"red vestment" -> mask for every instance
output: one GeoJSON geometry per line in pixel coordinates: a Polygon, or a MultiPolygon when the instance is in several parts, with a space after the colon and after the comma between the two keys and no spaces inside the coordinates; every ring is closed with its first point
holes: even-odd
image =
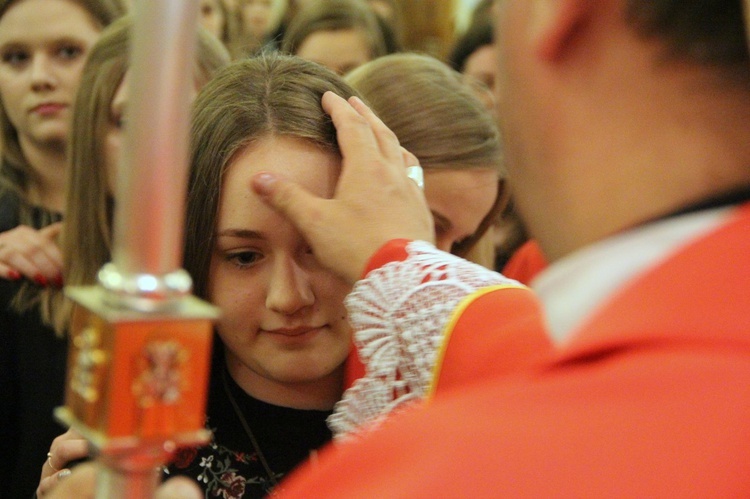
{"type": "Polygon", "coordinates": [[[282,497],[581,497],[750,497],[750,257],[750,204],[744,206],[720,227],[686,245],[664,261],[629,282],[588,320],[565,346],[542,362],[511,375],[491,376],[446,393],[391,418],[360,440],[326,448],[315,463],[306,465],[282,485],[282,497]]]}

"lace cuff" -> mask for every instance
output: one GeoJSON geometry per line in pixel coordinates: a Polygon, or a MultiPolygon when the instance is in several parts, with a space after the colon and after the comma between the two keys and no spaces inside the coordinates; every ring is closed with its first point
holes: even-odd
{"type": "Polygon", "coordinates": [[[354,332],[354,341],[366,370],[365,376],[357,381],[345,392],[341,401],[337,403],[328,422],[335,436],[339,438],[356,430],[366,424],[371,428],[387,414],[412,401],[423,399],[431,384],[437,357],[453,312],[462,300],[477,290],[488,286],[519,283],[483,267],[438,250],[428,243],[416,241],[405,246],[408,256],[404,261],[391,262],[370,272],[364,280],[359,280],[345,302],[354,332]]]}

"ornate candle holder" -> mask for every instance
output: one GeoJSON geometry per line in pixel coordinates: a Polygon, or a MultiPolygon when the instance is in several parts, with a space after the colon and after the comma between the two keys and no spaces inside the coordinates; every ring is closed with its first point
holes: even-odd
{"type": "Polygon", "coordinates": [[[67,288],[66,294],[76,302],[72,323],[67,365],[66,405],[55,410],[57,418],[79,432],[91,443],[104,467],[98,483],[99,497],[149,498],[158,482],[158,470],[178,447],[206,443],[211,433],[204,428],[213,321],[218,315],[216,308],[190,295],[170,298],[168,307],[144,312],[119,307],[112,303],[111,291],[101,286],[67,288]]]}

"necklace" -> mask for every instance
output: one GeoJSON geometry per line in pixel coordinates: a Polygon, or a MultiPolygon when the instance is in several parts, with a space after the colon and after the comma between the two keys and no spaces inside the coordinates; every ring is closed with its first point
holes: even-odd
{"type": "Polygon", "coordinates": [[[273,488],[276,488],[278,481],[275,474],[271,469],[252,431],[230,389],[227,377],[227,370],[225,367],[222,371],[222,382],[224,390],[232,406],[234,411],[251,443],[254,450],[259,460],[268,476],[273,488]]]}

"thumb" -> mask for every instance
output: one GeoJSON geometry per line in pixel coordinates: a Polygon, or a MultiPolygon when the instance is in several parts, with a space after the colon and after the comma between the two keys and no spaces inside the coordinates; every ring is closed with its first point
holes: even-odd
{"type": "Polygon", "coordinates": [[[58,483],[54,488],[49,495],[45,495],[45,498],[56,499],[89,498],[94,499],[96,487],[95,485],[98,468],[95,463],[85,463],[75,467],[71,475],[58,483]]]}
{"type": "Polygon", "coordinates": [[[39,234],[50,240],[55,240],[61,232],[62,228],[62,222],[57,222],[40,229],[39,234]]]}
{"type": "Polygon", "coordinates": [[[276,174],[268,172],[261,172],[253,176],[251,184],[253,189],[267,204],[290,220],[303,234],[308,235],[313,227],[312,222],[320,219],[321,199],[314,196],[298,185],[276,174]]]}
{"type": "Polygon", "coordinates": [[[158,487],[154,497],[156,499],[201,499],[203,496],[199,487],[198,484],[186,477],[177,477],[167,480],[165,483],[158,487]]]}

